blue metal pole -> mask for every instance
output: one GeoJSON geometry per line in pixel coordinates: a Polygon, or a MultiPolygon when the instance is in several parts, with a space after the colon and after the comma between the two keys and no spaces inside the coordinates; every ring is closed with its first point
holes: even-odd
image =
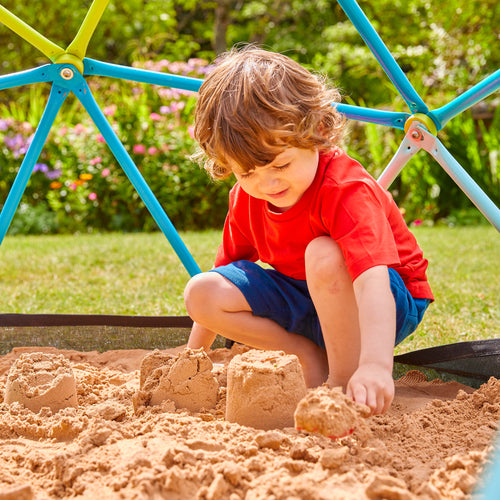
{"type": "Polygon", "coordinates": [[[430,112],[429,114],[433,119],[441,124],[441,128],[451,119],[500,88],[500,70],[498,70],[447,104],[437,109],[430,112]]]}
{"type": "Polygon", "coordinates": [[[455,182],[497,230],[500,231],[500,210],[449,152],[439,140],[435,138],[435,147],[429,149],[425,148],[438,162],[442,167],[455,182]]]}
{"type": "MultiPolygon", "coordinates": [[[[201,272],[198,266],[157,199],[136,166],[97,104],[91,93],[89,88],[84,79],[81,77],[79,88],[74,88],[73,91],[87,111],[106,141],[111,150],[147,207],[160,228],[167,238],[188,272],[192,276],[201,272]]],[[[74,78],[78,78],[77,74],[74,78]]]]}
{"type": "Polygon", "coordinates": [[[53,70],[52,65],[49,64],[33,69],[15,73],[0,76],[0,90],[35,83],[53,81],[53,70]]]}
{"type": "Polygon", "coordinates": [[[471,498],[474,500],[496,500],[499,498],[500,486],[500,434],[497,433],[496,442],[493,450],[489,458],[493,461],[486,465],[479,481],[479,484],[471,498]]]}
{"type": "Polygon", "coordinates": [[[202,79],[164,73],[112,64],[85,58],[84,61],[84,75],[92,75],[114,77],[128,80],[177,88],[185,90],[198,91],[203,81],[202,79]]]}
{"type": "Polygon", "coordinates": [[[412,113],[427,113],[429,109],[417,93],[393,57],[355,0],[337,0],[370,49],[409,107],[412,113]]]}
{"type": "Polygon", "coordinates": [[[379,110],[369,108],[361,107],[340,103],[334,103],[333,105],[340,112],[350,119],[358,120],[366,122],[374,123],[399,129],[404,130],[404,125],[406,121],[410,116],[408,113],[402,113],[379,110]]]}
{"type": "Polygon", "coordinates": [[[32,141],[25,156],[0,214],[0,244],[2,243],[23,194],[36,162],[40,154],[49,132],[61,106],[68,94],[67,90],[54,84],[52,87],[47,104],[32,141]]]}

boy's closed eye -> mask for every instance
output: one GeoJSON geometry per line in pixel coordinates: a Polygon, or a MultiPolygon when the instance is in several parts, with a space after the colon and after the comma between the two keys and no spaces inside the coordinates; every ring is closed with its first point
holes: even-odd
{"type": "Polygon", "coordinates": [[[252,170],[244,173],[241,173],[239,174],[241,178],[247,178],[251,177],[254,173],[256,171],[252,170]]]}
{"type": "Polygon", "coordinates": [[[284,170],[290,167],[291,164],[289,163],[285,163],[287,164],[279,165],[275,166],[274,168],[278,170],[284,170]]]}

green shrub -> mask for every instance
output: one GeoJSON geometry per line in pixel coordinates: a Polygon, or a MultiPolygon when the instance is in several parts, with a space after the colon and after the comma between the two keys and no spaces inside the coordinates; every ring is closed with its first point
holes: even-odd
{"type": "MultiPolygon", "coordinates": [[[[69,102],[69,117],[65,103],[57,122],[53,127],[24,194],[22,208],[15,214],[11,232],[80,232],[96,230],[131,231],[151,231],[158,228],[147,209],[87,114],[77,104],[69,102]]],[[[196,100],[196,93],[102,78],[96,79],[89,84],[105,115],[174,225],[179,229],[197,229],[222,226],[226,213],[229,182],[213,183],[202,169],[189,158],[195,150],[195,143],[191,136],[192,113],[196,100]]],[[[23,122],[7,116],[0,121],[0,140],[3,145],[0,155],[0,200],[5,200],[34,132],[33,125],[17,111],[23,122]]],[[[207,70],[206,62],[198,60],[180,63],[163,60],[157,63],[146,62],[140,65],[154,70],[176,72],[201,77],[207,70]]],[[[16,107],[3,107],[4,115],[9,116],[16,107]]]]}

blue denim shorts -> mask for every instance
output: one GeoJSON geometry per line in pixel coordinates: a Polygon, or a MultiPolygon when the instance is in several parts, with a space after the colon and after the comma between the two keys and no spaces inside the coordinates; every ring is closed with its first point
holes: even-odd
{"type": "MultiPolygon", "coordinates": [[[[321,347],[325,347],[323,336],[316,311],[308,290],[306,281],[294,279],[284,275],[273,269],[266,269],[250,261],[238,261],[228,265],[215,268],[210,272],[217,272],[233,283],[243,294],[251,308],[253,315],[270,319],[282,326],[286,331],[295,333],[305,336],[321,347]]],[[[389,267],[390,286],[396,303],[396,345],[410,335],[417,327],[431,301],[427,299],[412,298],[402,279],[396,271],[389,267]]]]}

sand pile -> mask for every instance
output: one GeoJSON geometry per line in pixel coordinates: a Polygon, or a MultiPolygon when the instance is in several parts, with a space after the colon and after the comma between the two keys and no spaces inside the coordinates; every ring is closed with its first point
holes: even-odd
{"type": "Polygon", "coordinates": [[[68,361],[61,355],[49,354],[36,352],[21,355],[14,363],[10,370],[6,385],[5,398],[6,403],[18,402],[23,406],[37,413],[45,406],[54,412],[64,408],[78,406],[74,374],[68,361]]]}
{"type": "Polygon", "coordinates": [[[293,427],[294,423],[294,412],[299,402],[306,394],[306,386],[297,356],[286,355],[280,351],[265,351],[251,350],[240,355],[235,356],[229,364],[227,378],[227,398],[225,418],[229,422],[233,422],[259,429],[266,429],[293,427]]]}
{"type": "Polygon", "coordinates": [[[179,354],[164,353],[156,351],[145,356],[141,364],[140,375],[140,389],[133,399],[136,410],[144,406],[167,405],[173,410],[177,408],[184,408],[190,411],[198,411],[203,408],[208,409],[214,408],[218,400],[219,385],[212,371],[214,365],[202,349],[194,350],[187,348],[179,354]]]}
{"type": "Polygon", "coordinates": [[[355,403],[352,399],[344,395],[340,387],[332,388],[322,386],[308,391],[307,395],[299,402],[294,413],[295,427],[299,430],[311,432],[316,432],[333,439],[344,437],[353,433],[355,429],[362,426],[362,418],[367,418],[371,413],[369,407],[355,403]]]}
{"type": "MultiPolygon", "coordinates": [[[[87,499],[192,499],[211,500],[266,499],[357,500],[389,498],[402,500],[421,499],[433,500],[469,498],[486,459],[500,414],[500,381],[493,379],[476,391],[456,383],[428,382],[416,371],[397,382],[395,402],[387,415],[364,418],[351,435],[334,440],[317,433],[298,432],[293,426],[263,430],[227,421],[225,417],[229,361],[236,355],[243,353],[241,348],[216,350],[209,354],[218,388],[216,407],[188,410],[173,402],[170,391],[159,404],[141,406],[141,411],[135,411],[133,401],[149,384],[148,380],[175,379],[172,367],[181,359],[188,365],[199,356],[194,352],[178,356],[182,349],[152,353],[145,351],[118,351],[99,354],[43,349],[43,353],[63,357],[73,371],[78,405],[55,410],[45,405],[36,413],[19,402],[7,403],[5,397],[10,391],[9,371],[25,364],[26,355],[37,349],[21,348],[0,358],[0,499],[35,500],[70,498],[87,499]],[[150,368],[141,371],[141,363],[147,354],[154,359],[143,363],[150,368]]],[[[200,359],[189,377],[192,381],[201,373],[206,380],[213,380],[205,360],[200,359]]],[[[46,371],[54,375],[57,371],[47,365],[46,371]]]]}

